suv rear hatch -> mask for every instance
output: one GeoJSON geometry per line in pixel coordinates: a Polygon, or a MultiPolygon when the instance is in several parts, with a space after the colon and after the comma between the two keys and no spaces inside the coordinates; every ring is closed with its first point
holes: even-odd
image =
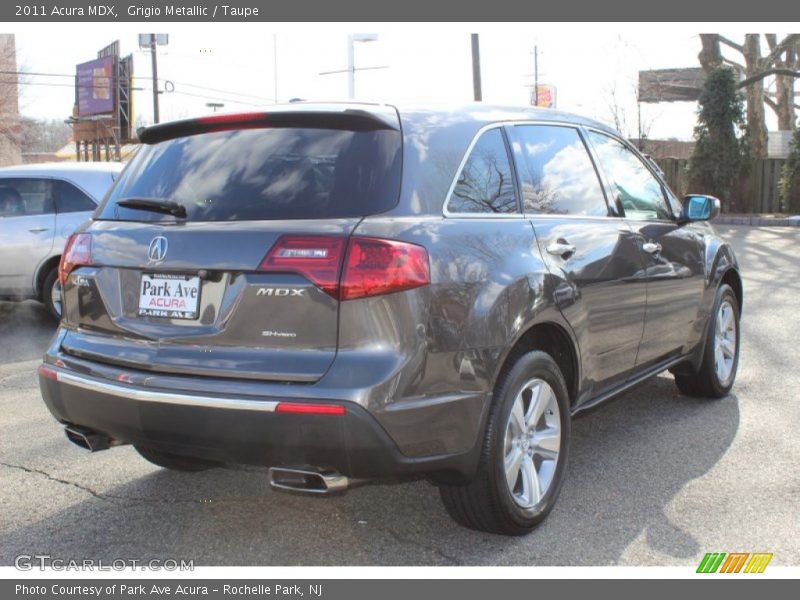
{"type": "Polygon", "coordinates": [[[388,108],[307,110],[294,108],[275,112],[211,117],[156,126],[139,133],[144,145],[98,210],[90,225],[71,239],[62,262],[65,334],[61,348],[69,354],[107,363],[153,371],[292,382],[314,382],[324,374],[336,355],[338,335],[339,281],[350,235],[364,216],[390,210],[398,201],[401,171],[401,138],[397,113],[388,108]]]}

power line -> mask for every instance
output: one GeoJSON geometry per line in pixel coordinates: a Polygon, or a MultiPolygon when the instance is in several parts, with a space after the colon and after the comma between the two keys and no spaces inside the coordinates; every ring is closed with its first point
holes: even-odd
{"type": "MultiPolygon", "coordinates": [[[[157,79],[162,83],[168,83],[208,91],[229,96],[237,96],[265,102],[274,102],[274,99],[258,95],[232,91],[196,84],[166,79],[157,79]]],[[[76,74],[67,74],[36,72],[12,71],[0,70],[0,75],[13,75],[18,76],[75,78],[76,74]]],[[[74,87],[74,84],[52,84],[19,81],[15,82],[2,82],[5,83],[15,83],[29,85],[50,85],[56,87],[74,87]]],[[[104,75],[88,75],[87,77],[102,79],[110,79],[112,76],[104,75]]],[[[239,101],[232,98],[223,98],[223,100],[248,104],[248,102],[239,101]]],[[[137,79],[150,80],[149,77],[134,76],[130,79],[137,79]]],[[[194,95],[187,92],[180,92],[176,91],[173,93],[179,93],[190,96],[194,95]]],[[[133,89],[138,90],[147,90],[152,88],[146,88],[138,87],[133,89]]]]}
{"type": "MultiPolygon", "coordinates": [[[[15,81],[0,81],[0,85],[31,85],[51,87],[60,87],[75,88],[74,84],[60,83],[33,82],[19,81],[13,80],[15,81]]],[[[81,86],[84,87],[90,87],[94,89],[109,89],[109,86],[105,85],[95,85],[91,86],[81,86]]],[[[142,91],[150,88],[134,87],[133,90],[142,91]]]]}

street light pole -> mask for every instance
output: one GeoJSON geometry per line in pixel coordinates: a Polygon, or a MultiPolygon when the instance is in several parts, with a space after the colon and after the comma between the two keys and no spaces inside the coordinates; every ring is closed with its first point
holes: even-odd
{"type": "Polygon", "coordinates": [[[472,64],[473,80],[473,86],[474,100],[477,102],[482,100],[481,66],[480,60],[479,36],[476,32],[471,35],[472,64]]]}
{"type": "Polygon", "coordinates": [[[151,63],[152,67],[152,80],[153,102],[153,109],[154,123],[157,124],[160,122],[159,109],[159,94],[158,85],[157,62],[157,38],[155,33],[151,33],[150,36],[151,63]]]}
{"type": "Polygon", "coordinates": [[[348,94],[348,99],[355,99],[355,42],[366,42],[377,41],[379,35],[375,34],[348,34],[347,57],[348,94]]]}
{"type": "Polygon", "coordinates": [[[348,97],[348,99],[355,99],[355,67],[354,60],[355,62],[354,51],[354,37],[351,33],[348,37],[347,58],[348,97]]]}

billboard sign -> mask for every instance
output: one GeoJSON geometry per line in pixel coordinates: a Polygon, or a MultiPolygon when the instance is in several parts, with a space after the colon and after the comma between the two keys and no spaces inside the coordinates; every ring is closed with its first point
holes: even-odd
{"type": "Polygon", "coordinates": [[[113,72],[114,56],[106,56],[77,65],[78,111],[79,116],[113,113],[114,107],[113,72]]]}
{"type": "Polygon", "coordinates": [[[677,69],[666,69],[639,71],[638,99],[640,102],[651,103],[685,101],[697,101],[705,81],[705,73],[702,68],[679,68],[677,69]]]}
{"type": "Polygon", "coordinates": [[[556,86],[545,84],[539,84],[537,87],[533,87],[531,91],[531,105],[541,108],[547,108],[556,109],[556,86]]]}

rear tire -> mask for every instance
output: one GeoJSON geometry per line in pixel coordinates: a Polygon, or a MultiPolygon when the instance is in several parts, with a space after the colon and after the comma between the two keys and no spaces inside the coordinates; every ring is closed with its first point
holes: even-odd
{"type": "Polygon", "coordinates": [[[739,307],[735,293],[729,285],[723,283],[717,291],[713,311],[706,335],[703,358],[700,369],[695,373],[675,373],[675,383],[682,394],[687,396],[719,399],[727,395],[733,386],[738,368],[740,339],[739,307]]]}
{"type": "Polygon", "coordinates": [[[210,469],[218,466],[218,463],[201,459],[173,454],[160,451],[150,447],[134,445],[135,448],[140,455],[148,461],[160,467],[176,471],[191,472],[198,472],[210,469]]]}
{"type": "Polygon", "coordinates": [[[554,506],[563,480],[569,446],[571,421],[567,387],[560,369],[550,355],[540,351],[532,351],[518,358],[511,367],[502,373],[497,383],[485,433],[477,474],[472,481],[464,485],[440,485],[440,494],[445,507],[452,518],[465,527],[487,532],[509,535],[523,535],[531,532],[547,515],[554,506]]]}
{"type": "Polygon", "coordinates": [[[42,300],[53,319],[60,322],[62,311],[63,306],[60,282],[58,276],[58,267],[56,266],[49,271],[45,277],[42,284],[42,300]]]}

